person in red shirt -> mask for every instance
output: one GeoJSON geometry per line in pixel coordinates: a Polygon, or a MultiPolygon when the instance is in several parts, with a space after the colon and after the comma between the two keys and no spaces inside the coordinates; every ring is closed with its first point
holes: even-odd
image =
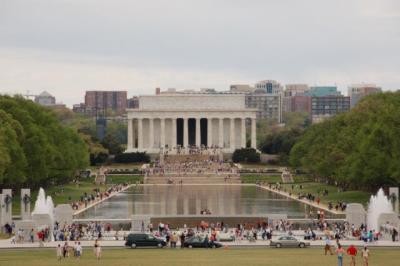
{"type": "Polygon", "coordinates": [[[351,259],[350,266],[353,266],[351,265],[355,266],[355,258],[357,254],[357,249],[354,245],[350,245],[350,246],[347,250],[347,254],[350,255],[351,259]]]}

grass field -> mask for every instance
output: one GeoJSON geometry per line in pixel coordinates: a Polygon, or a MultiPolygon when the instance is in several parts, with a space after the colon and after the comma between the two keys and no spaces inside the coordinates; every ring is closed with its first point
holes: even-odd
{"type": "MultiPolygon", "coordinates": [[[[72,183],[64,185],[55,186],[45,189],[47,195],[51,195],[54,203],[57,204],[65,203],[69,203],[69,198],[70,196],[72,201],[76,201],[80,199],[80,196],[87,192],[88,194],[93,193],[94,188],[100,188],[101,192],[109,185],[105,185],[97,186],[92,182],[84,181],[78,186],[72,183]]],[[[113,184],[117,184],[127,182],[134,183],[137,181],[143,181],[143,176],[122,176],[112,176],[106,183],[113,184]]],[[[20,215],[20,194],[13,196],[13,215],[20,215]]],[[[38,190],[33,190],[35,191],[31,191],[31,200],[32,198],[31,206],[31,210],[33,210],[33,205],[37,198],[38,190]]]]}
{"type": "Polygon", "coordinates": [[[257,181],[271,183],[275,184],[278,182],[282,183],[282,179],[280,175],[271,175],[245,174],[241,174],[241,179],[243,183],[256,183],[257,181]]]}
{"type": "MultiPolygon", "coordinates": [[[[135,250],[123,249],[103,249],[102,258],[99,262],[96,260],[91,249],[85,249],[82,257],[79,261],[73,258],[66,259],[59,262],[56,259],[55,250],[14,250],[0,251],[0,265],[13,266],[43,266],[66,265],[83,265],[87,266],[98,265],[116,265],[120,266],[129,265],[144,265],[148,266],[153,265],[161,266],[166,265],[183,266],[210,265],[226,265],[233,266],[238,265],[255,266],[260,265],[305,266],[332,266],[337,265],[337,261],[336,256],[332,255],[325,256],[322,249],[307,248],[309,249],[240,249],[194,250],[148,249],[139,249],[135,250]]],[[[370,265],[377,266],[394,266],[399,265],[400,255],[400,249],[371,249],[370,265]]],[[[358,255],[356,265],[362,265],[361,257],[358,255]]],[[[345,256],[344,261],[344,265],[349,265],[349,257],[345,256]]]]}
{"type": "Polygon", "coordinates": [[[370,197],[370,193],[361,191],[351,191],[339,192],[337,187],[332,185],[328,185],[323,183],[311,182],[306,183],[301,183],[303,189],[300,189],[300,184],[294,184],[294,189],[292,190],[292,184],[283,184],[287,191],[291,191],[296,194],[305,193],[305,194],[310,193],[316,196],[319,195],[322,203],[327,203],[330,201],[334,204],[340,201],[344,201],[348,203],[362,203],[365,207],[370,197]],[[328,196],[322,196],[322,192],[324,189],[328,189],[328,196]]]}

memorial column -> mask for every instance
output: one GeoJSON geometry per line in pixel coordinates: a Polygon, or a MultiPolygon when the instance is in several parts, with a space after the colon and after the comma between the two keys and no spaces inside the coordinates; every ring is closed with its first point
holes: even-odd
{"type": "Polygon", "coordinates": [[[154,146],[154,120],[155,119],[151,118],[149,120],[149,147],[151,150],[154,146]]]}
{"type": "Polygon", "coordinates": [[[200,123],[200,119],[202,118],[196,118],[196,134],[195,139],[196,143],[195,141],[197,147],[200,147],[201,145],[201,136],[200,123]]]}
{"type": "Polygon", "coordinates": [[[212,142],[213,131],[212,130],[212,118],[207,118],[207,146],[210,147],[211,147],[213,143],[212,142]]]}
{"type": "Polygon", "coordinates": [[[176,147],[177,145],[177,126],[176,122],[177,120],[176,118],[172,118],[172,143],[171,141],[172,148],[176,147]]]}
{"type": "Polygon", "coordinates": [[[138,149],[141,150],[143,149],[143,120],[142,118],[138,118],[138,149]]]}
{"type": "Polygon", "coordinates": [[[129,150],[133,149],[133,121],[132,119],[128,119],[128,134],[127,139],[128,137],[127,142],[127,150],[129,150]]]}
{"type": "Polygon", "coordinates": [[[219,140],[218,144],[220,148],[223,148],[224,144],[223,131],[223,118],[219,118],[219,140]]]}
{"type": "Polygon", "coordinates": [[[235,149],[235,145],[236,147],[235,142],[235,120],[236,119],[232,118],[230,120],[230,148],[233,152],[235,149]]]}
{"type": "Polygon", "coordinates": [[[160,144],[161,148],[165,148],[165,118],[161,118],[160,121],[160,144]]]}
{"type": "Polygon", "coordinates": [[[251,120],[251,147],[255,149],[257,149],[256,142],[256,120],[257,119],[253,118],[251,120]]]}
{"type": "Polygon", "coordinates": [[[188,145],[188,118],[184,117],[186,118],[183,118],[183,145],[185,149],[188,145]]]}
{"type": "Polygon", "coordinates": [[[241,148],[246,148],[246,120],[247,119],[243,118],[241,120],[241,148]]]}

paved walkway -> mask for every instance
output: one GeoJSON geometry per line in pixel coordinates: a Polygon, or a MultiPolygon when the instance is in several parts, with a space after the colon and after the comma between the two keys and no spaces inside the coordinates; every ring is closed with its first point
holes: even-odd
{"type": "Polygon", "coordinates": [[[303,203],[314,207],[318,209],[321,209],[328,212],[338,215],[345,214],[345,212],[341,211],[337,211],[334,209],[329,209],[327,205],[322,203],[318,204],[316,202],[305,199],[299,199],[297,194],[290,194],[281,190],[274,189],[267,186],[257,185],[259,187],[264,189],[281,195],[286,197],[303,203]]]}
{"type": "Polygon", "coordinates": [[[111,198],[119,193],[124,191],[135,185],[136,184],[130,184],[123,188],[119,191],[113,192],[107,197],[103,197],[102,199],[96,200],[93,202],[89,204],[88,204],[85,208],[83,204],[82,207],[77,210],[75,210],[73,214],[74,216],[79,214],[85,211],[90,208],[95,206],[100,203],[111,198]]]}
{"type": "MultiPolygon", "coordinates": [[[[269,241],[259,240],[252,242],[245,240],[229,242],[221,242],[223,245],[231,247],[252,247],[257,248],[264,247],[269,247],[269,241]]],[[[0,240],[0,249],[8,249],[31,248],[39,248],[39,243],[12,244],[9,239],[5,240],[0,240]]],[[[400,241],[395,242],[389,241],[381,240],[376,242],[368,243],[366,244],[370,247],[391,247],[400,248],[400,241]]],[[[101,247],[124,247],[125,241],[119,240],[112,240],[106,241],[100,241],[101,247]]],[[[348,246],[351,244],[360,247],[364,246],[366,243],[362,241],[343,240],[339,242],[344,246],[348,246]]],[[[44,243],[44,248],[55,248],[58,244],[62,244],[65,242],[48,242],[44,243]]],[[[311,241],[310,244],[313,247],[321,247],[325,246],[325,241],[318,240],[316,241],[311,241]]],[[[93,247],[95,241],[80,241],[83,247],[93,247]]],[[[68,241],[69,245],[73,246],[75,241],[68,241]]],[[[332,245],[334,245],[334,241],[332,241],[332,245]]]]}

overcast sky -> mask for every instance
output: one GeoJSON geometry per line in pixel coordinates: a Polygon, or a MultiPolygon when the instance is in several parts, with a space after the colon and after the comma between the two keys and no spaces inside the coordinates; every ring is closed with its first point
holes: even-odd
{"type": "Polygon", "coordinates": [[[0,93],[24,93],[28,90],[34,94],[47,90],[69,106],[83,101],[84,90],[107,89],[120,89],[128,91],[129,96],[139,94],[154,94],[154,87],[183,89],[210,88],[227,90],[230,84],[252,84],[259,80],[274,79],[282,83],[303,83],[323,85],[337,84],[343,92],[349,83],[372,82],[382,86],[386,90],[400,89],[400,0],[189,0],[19,0],[0,0],[0,93]]]}

